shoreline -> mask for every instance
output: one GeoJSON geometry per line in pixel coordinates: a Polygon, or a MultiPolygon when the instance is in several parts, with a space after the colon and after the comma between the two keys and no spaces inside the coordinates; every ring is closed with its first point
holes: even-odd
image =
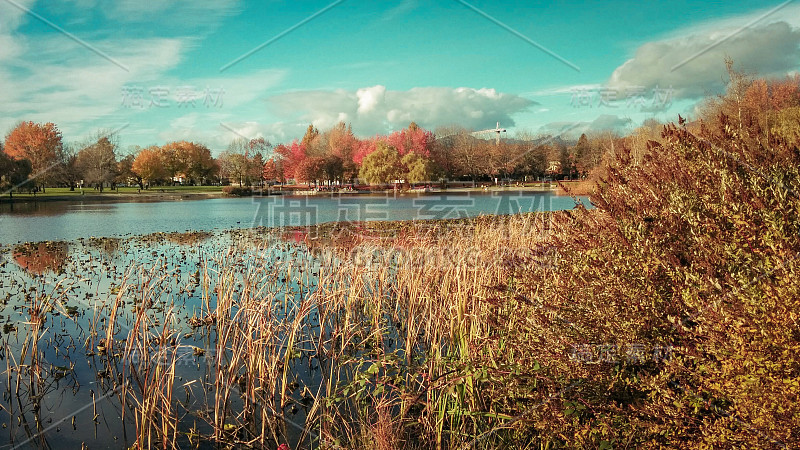
{"type": "MultiPolygon", "coordinates": [[[[164,202],[190,200],[200,200],[218,198],[237,198],[256,197],[263,194],[256,193],[248,196],[233,196],[224,194],[221,190],[209,192],[183,192],[166,189],[154,189],[149,192],[143,191],[139,193],[121,193],[113,192],[103,193],[81,194],[77,191],[73,194],[44,195],[36,196],[25,194],[11,198],[7,196],[0,197],[0,206],[45,202],[84,203],[125,203],[148,202],[164,202]]],[[[395,194],[400,196],[415,195],[434,195],[480,193],[520,191],[545,193],[551,192],[557,195],[567,195],[560,189],[535,186],[493,186],[488,188],[453,188],[445,190],[426,191],[418,190],[395,191],[391,189],[368,191],[345,191],[335,192],[292,189],[274,191],[265,195],[298,196],[361,196],[395,194]]]]}
{"type": "Polygon", "coordinates": [[[151,202],[188,200],[193,200],[226,197],[221,192],[189,192],[185,193],[177,192],[151,192],[138,194],[136,193],[126,193],[82,194],[78,193],[65,195],[49,195],[33,196],[27,195],[20,197],[15,196],[12,200],[7,196],[0,198],[0,205],[8,205],[28,203],[51,202],[60,202],[81,203],[85,202],[94,203],[102,203],[151,202]]]}

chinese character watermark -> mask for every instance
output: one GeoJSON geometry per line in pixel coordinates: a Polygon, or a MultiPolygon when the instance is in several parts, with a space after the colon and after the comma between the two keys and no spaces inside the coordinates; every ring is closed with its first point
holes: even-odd
{"type": "Polygon", "coordinates": [[[140,85],[124,85],[122,91],[121,106],[128,109],[165,108],[175,106],[179,108],[196,108],[200,103],[207,108],[221,108],[223,104],[223,98],[225,91],[222,87],[212,88],[207,86],[204,90],[200,90],[193,86],[185,85],[174,87],[159,85],[146,88],[140,85]]]}
{"type": "Polygon", "coordinates": [[[570,105],[576,108],[590,108],[594,107],[617,108],[624,102],[626,108],[651,109],[665,109],[672,105],[674,94],[674,90],[671,85],[667,88],[662,88],[657,85],[649,92],[642,86],[630,86],[623,88],[619,88],[603,86],[598,88],[578,87],[572,89],[570,105]]]}
{"type": "Polygon", "coordinates": [[[309,203],[309,197],[305,196],[297,197],[272,196],[255,198],[253,202],[257,203],[257,209],[253,223],[253,227],[263,226],[266,227],[285,227],[289,226],[302,227],[316,225],[318,221],[318,205],[309,203]]]}

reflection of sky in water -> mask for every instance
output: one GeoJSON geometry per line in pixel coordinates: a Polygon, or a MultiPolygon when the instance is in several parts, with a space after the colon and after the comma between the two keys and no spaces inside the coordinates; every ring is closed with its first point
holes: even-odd
{"type": "Polygon", "coordinates": [[[127,236],[161,232],[182,232],[192,230],[213,230],[262,226],[306,225],[334,221],[442,219],[489,214],[572,209],[575,204],[570,197],[541,193],[509,191],[505,192],[436,195],[409,195],[396,197],[378,196],[346,196],[340,197],[318,196],[303,197],[223,198],[199,200],[141,203],[99,203],[73,204],[61,202],[23,203],[14,205],[0,204],[0,244],[49,240],[71,240],[93,236],[127,236]]]}
{"type": "MultiPolygon", "coordinates": [[[[30,298],[45,294],[62,302],[50,314],[38,342],[43,377],[40,419],[66,420],[44,433],[47,444],[59,447],[77,447],[84,441],[91,447],[131,447],[134,436],[133,415],[128,412],[124,429],[121,420],[121,406],[111,379],[97,376],[110,369],[108,359],[98,353],[97,344],[104,331],[92,339],[89,333],[92,321],[99,321],[101,331],[124,280],[134,286],[147,277],[147,268],[157,267],[153,277],[163,280],[152,304],[155,317],[164,317],[162,312],[172,310],[176,313],[179,341],[175,351],[180,357],[176,370],[175,396],[185,399],[183,384],[191,382],[194,403],[205,397],[204,379],[213,372],[216,334],[202,327],[194,329],[188,325],[190,316],[202,317],[202,290],[196,278],[204,262],[212,274],[223,269],[218,263],[233,264],[238,281],[246,271],[268,267],[285,278],[258,278],[274,287],[273,302],[264,304],[276,321],[290,323],[302,299],[316,283],[320,262],[300,245],[283,241],[274,235],[233,231],[208,237],[154,235],[143,238],[82,240],[56,249],[66,252],[64,272],[60,275],[49,271],[33,273],[15,262],[12,247],[0,251],[4,264],[0,266],[0,311],[6,324],[14,325],[1,334],[7,350],[19,361],[29,320],[27,306],[30,298]],[[90,392],[94,393],[100,423],[93,424],[94,409],[90,392]],[[232,246],[238,250],[233,258],[226,252],[232,246]],[[205,349],[205,355],[195,354],[194,347],[205,349]],[[305,278],[301,294],[298,279],[305,278]],[[71,424],[73,415],[76,419],[76,429],[71,424]],[[95,342],[86,349],[85,342],[95,342]]],[[[135,306],[141,304],[141,291],[125,290],[116,320],[115,339],[124,339],[133,327],[135,306]]],[[[322,376],[318,362],[298,359],[290,361],[291,376],[304,386],[318,386],[322,376]]],[[[295,445],[303,426],[307,408],[301,405],[296,412],[287,414],[288,441],[295,445]]],[[[28,438],[21,426],[4,419],[8,426],[0,443],[7,444],[10,435],[18,445],[28,438]]],[[[180,426],[184,429],[200,424],[200,432],[211,433],[200,421],[191,416],[180,426]]],[[[298,342],[298,348],[311,355],[314,349],[309,342],[298,342]]],[[[0,391],[8,389],[6,377],[0,377],[0,391]]],[[[232,407],[237,408],[238,391],[233,391],[232,407]]],[[[298,390],[290,395],[298,402],[302,392],[298,390]]],[[[43,441],[36,438],[31,447],[43,446],[43,441]]],[[[34,415],[29,410],[25,419],[32,422],[34,415]]],[[[3,398],[0,405],[7,406],[8,399],[3,398]]],[[[191,408],[202,408],[201,404],[193,403],[191,408]]],[[[27,394],[23,385],[23,405],[27,394]]],[[[312,327],[318,323],[310,318],[312,327]]]]}

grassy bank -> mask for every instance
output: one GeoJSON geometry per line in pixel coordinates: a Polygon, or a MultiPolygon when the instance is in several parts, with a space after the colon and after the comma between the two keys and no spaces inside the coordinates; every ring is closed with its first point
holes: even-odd
{"type": "Polygon", "coordinates": [[[44,201],[128,201],[145,200],[156,201],[160,199],[167,200],[182,196],[199,198],[222,195],[222,188],[217,186],[164,186],[141,190],[135,187],[120,187],[113,190],[106,188],[102,193],[98,190],[92,189],[79,189],[71,190],[67,188],[48,188],[43,192],[32,193],[22,192],[14,192],[10,198],[7,192],[0,199],[0,203],[17,202],[44,201]]]}

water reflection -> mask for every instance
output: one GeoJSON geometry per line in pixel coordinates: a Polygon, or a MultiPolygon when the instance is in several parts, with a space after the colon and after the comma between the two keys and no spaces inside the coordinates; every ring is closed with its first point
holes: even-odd
{"type": "Polygon", "coordinates": [[[68,244],[64,242],[40,242],[38,243],[28,243],[15,246],[13,252],[13,258],[17,265],[29,273],[37,275],[42,275],[47,272],[61,273],[68,262],[68,244]]]}

